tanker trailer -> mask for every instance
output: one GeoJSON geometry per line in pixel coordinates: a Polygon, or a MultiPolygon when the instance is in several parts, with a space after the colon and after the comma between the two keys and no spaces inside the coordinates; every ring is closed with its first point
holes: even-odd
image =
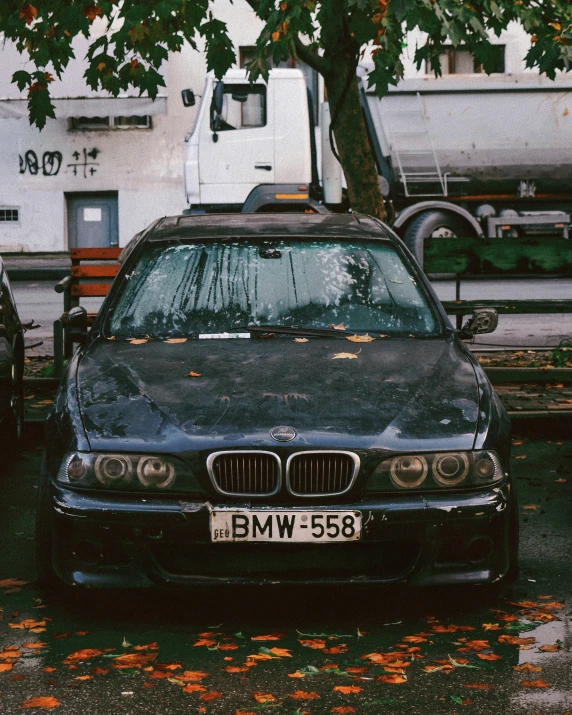
{"type": "Polygon", "coordinates": [[[424,241],[433,237],[473,236],[502,237],[552,235],[568,237],[572,212],[572,78],[562,74],[554,82],[531,72],[517,75],[460,75],[403,80],[380,100],[362,83],[362,102],[380,172],[386,180],[382,182],[386,199],[395,211],[394,227],[422,263],[424,241]]]}

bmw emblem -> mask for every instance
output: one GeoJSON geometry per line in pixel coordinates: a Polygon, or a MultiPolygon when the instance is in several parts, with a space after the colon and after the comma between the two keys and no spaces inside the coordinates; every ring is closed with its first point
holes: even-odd
{"type": "Polygon", "coordinates": [[[296,431],[292,427],[288,426],[279,426],[274,428],[270,432],[270,436],[275,440],[281,442],[288,442],[292,440],[296,437],[296,431]]]}

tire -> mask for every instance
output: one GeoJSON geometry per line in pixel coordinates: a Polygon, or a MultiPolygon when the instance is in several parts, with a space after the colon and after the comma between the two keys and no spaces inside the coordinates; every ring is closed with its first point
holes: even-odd
{"type": "Polygon", "coordinates": [[[427,211],[420,214],[408,224],[403,237],[403,241],[415,257],[420,266],[423,267],[424,259],[424,241],[431,237],[454,237],[473,234],[474,232],[463,219],[444,211],[427,211]]]}
{"type": "Polygon", "coordinates": [[[10,383],[8,414],[0,439],[2,450],[9,458],[14,458],[19,453],[21,445],[24,425],[24,404],[23,381],[23,362],[20,356],[16,355],[13,362],[10,383]]]}

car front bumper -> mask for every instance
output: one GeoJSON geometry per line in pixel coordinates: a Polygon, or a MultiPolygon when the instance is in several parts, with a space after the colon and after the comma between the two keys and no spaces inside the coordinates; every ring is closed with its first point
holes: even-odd
{"type": "Polygon", "coordinates": [[[292,506],[268,504],[233,504],[232,508],[315,511],[360,511],[362,515],[362,540],[324,544],[243,543],[211,543],[209,517],[211,509],[231,505],[137,497],[114,497],[107,494],[81,493],[58,487],[52,487],[51,506],[53,568],[57,576],[67,584],[95,587],[117,588],[175,584],[350,583],[389,583],[404,582],[414,585],[434,585],[492,583],[502,578],[509,568],[509,537],[510,485],[504,482],[493,488],[456,494],[390,495],[341,504],[292,506]]]}

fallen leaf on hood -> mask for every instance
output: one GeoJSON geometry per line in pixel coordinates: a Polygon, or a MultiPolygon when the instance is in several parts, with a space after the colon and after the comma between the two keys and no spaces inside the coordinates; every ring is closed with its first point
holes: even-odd
{"type": "Polygon", "coordinates": [[[392,674],[382,675],[376,678],[376,682],[382,682],[392,684],[401,684],[407,682],[407,678],[403,675],[396,674],[392,674]]]}
{"type": "Polygon", "coordinates": [[[17,623],[8,622],[8,627],[15,629],[27,629],[37,633],[36,629],[41,629],[45,630],[45,626],[47,625],[47,621],[45,620],[38,621],[33,619],[25,619],[17,623]]]}
{"type": "Polygon", "coordinates": [[[333,707],[329,712],[336,713],[339,715],[349,715],[356,712],[355,708],[354,708],[350,706],[345,705],[341,706],[333,707]]]}
{"type": "Polygon", "coordinates": [[[493,661],[498,660],[502,658],[502,656],[493,653],[489,654],[477,653],[477,658],[478,658],[484,661],[493,661]]]}
{"type": "Polygon", "coordinates": [[[298,690],[293,693],[287,696],[291,698],[297,700],[302,700],[306,701],[320,698],[319,694],[315,692],[309,692],[298,690]]]}
{"type": "Polygon", "coordinates": [[[206,688],[205,687],[195,683],[189,683],[182,688],[182,691],[186,693],[202,692],[206,692],[206,688]]]}
{"type": "Polygon", "coordinates": [[[560,650],[561,646],[560,644],[551,644],[553,645],[546,644],[548,645],[543,645],[539,647],[539,651],[544,652],[556,652],[560,650]]]}
{"type": "Polygon", "coordinates": [[[178,344],[187,342],[188,338],[169,338],[162,341],[168,344],[178,344]]]}
{"type": "Polygon", "coordinates": [[[296,338],[295,337],[294,342],[301,343],[305,343],[309,341],[307,338],[296,338]]]}
{"type": "Polygon", "coordinates": [[[550,687],[551,684],[540,678],[533,680],[525,680],[521,681],[521,685],[525,687],[532,688],[541,688],[539,689],[550,687]]]}
{"type": "Polygon", "coordinates": [[[513,665],[513,669],[519,672],[530,673],[537,673],[542,671],[544,667],[535,665],[529,662],[525,662],[520,665],[514,666],[513,665]]]}
{"type": "Polygon", "coordinates": [[[355,686],[346,686],[340,685],[333,688],[334,693],[335,691],[340,692],[344,694],[358,693],[362,691],[362,688],[355,686]]]}
{"type": "Polygon", "coordinates": [[[361,349],[356,353],[349,353],[345,352],[337,353],[331,358],[333,359],[357,359],[358,356],[361,351],[361,349]]]}
{"type": "Polygon", "coordinates": [[[536,643],[536,637],[530,637],[524,638],[515,636],[507,635],[502,635],[498,637],[498,642],[503,644],[516,645],[526,645],[536,643]]]}
{"type": "Polygon", "coordinates": [[[201,375],[203,374],[192,371],[190,371],[187,375],[188,377],[192,377],[194,378],[199,377],[203,376],[201,375]]]}
{"type": "Polygon", "coordinates": [[[287,634],[281,633],[272,633],[268,634],[251,637],[251,641],[276,641],[287,637],[287,634]]]}
{"type": "Polygon", "coordinates": [[[341,324],[336,325],[330,324],[329,327],[330,329],[341,330],[346,330],[345,325],[341,323],[341,324]]]}
{"type": "Polygon", "coordinates": [[[49,696],[39,696],[37,697],[33,697],[26,700],[21,704],[21,709],[40,708],[44,710],[49,710],[54,708],[60,706],[60,702],[56,698],[49,696]]]}
{"type": "Polygon", "coordinates": [[[361,335],[357,335],[347,336],[347,338],[346,339],[352,342],[357,343],[366,343],[371,342],[375,340],[375,338],[366,333],[367,334],[361,335]]]}
{"type": "MultiPolygon", "coordinates": [[[[0,588],[6,589],[7,588],[12,588],[21,587],[27,585],[29,582],[22,580],[18,578],[9,578],[7,579],[0,580],[0,588]]],[[[54,403],[51,400],[50,403],[54,403]]]]}
{"type": "Polygon", "coordinates": [[[129,340],[129,343],[133,345],[138,345],[143,344],[149,342],[149,339],[147,338],[144,338],[140,339],[133,339],[129,340]]]}
{"type": "Polygon", "coordinates": [[[256,701],[256,702],[260,704],[272,702],[277,702],[277,698],[273,694],[260,691],[252,692],[252,696],[256,701]]]}

